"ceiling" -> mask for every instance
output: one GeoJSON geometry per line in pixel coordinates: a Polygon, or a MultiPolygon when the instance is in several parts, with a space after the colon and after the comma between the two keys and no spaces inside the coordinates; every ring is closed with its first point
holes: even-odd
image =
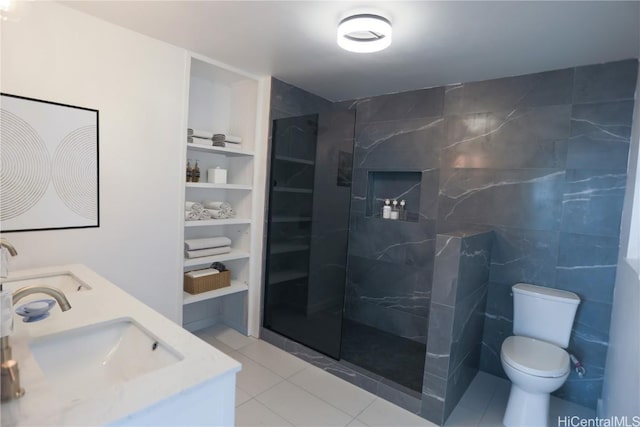
{"type": "Polygon", "coordinates": [[[640,2],[592,2],[554,1],[548,2],[424,1],[237,1],[66,1],[68,6],[130,29],[207,56],[256,75],[271,75],[333,101],[349,99],[460,82],[474,81],[630,58],[640,56],[640,2]],[[369,54],[357,54],[341,50],[336,43],[336,23],[352,12],[377,12],[381,12],[393,22],[393,43],[386,51],[369,54]]]}

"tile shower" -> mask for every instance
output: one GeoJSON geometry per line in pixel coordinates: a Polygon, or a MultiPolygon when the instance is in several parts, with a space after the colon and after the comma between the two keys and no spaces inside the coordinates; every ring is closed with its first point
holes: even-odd
{"type": "MultiPolygon", "coordinates": [[[[501,342],[511,333],[513,310],[509,286],[520,281],[574,291],[582,298],[569,349],[584,362],[588,375],[579,379],[573,372],[556,396],[593,408],[600,396],[608,337],[638,62],[631,60],[462,84],[333,103],[273,78],[271,106],[272,120],[318,114],[317,137],[309,247],[315,248],[307,259],[306,319],[312,319],[317,307],[328,308],[334,323],[329,351],[310,337],[330,323],[326,319],[314,328],[290,334],[265,321],[262,338],[434,422],[444,422],[478,369],[504,377],[499,356],[501,342]],[[408,213],[406,222],[380,219],[380,205],[385,197],[407,199],[408,213]],[[336,185],[337,154],[352,152],[351,188],[336,185]]],[[[265,320],[269,311],[269,284],[266,285],[265,320]]]]}

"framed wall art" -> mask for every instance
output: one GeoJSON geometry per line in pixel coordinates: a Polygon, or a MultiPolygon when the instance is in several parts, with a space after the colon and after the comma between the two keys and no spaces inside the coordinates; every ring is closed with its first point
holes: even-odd
{"type": "Polygon", "coordinates": [[[99,112],[98,110],[2,93],[0,97],[0,231],[8,232],[99,227],[99,112]]]}

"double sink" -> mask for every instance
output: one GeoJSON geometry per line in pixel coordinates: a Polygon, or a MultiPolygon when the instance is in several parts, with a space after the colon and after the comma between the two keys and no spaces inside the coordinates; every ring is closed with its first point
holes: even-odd
{"type": "MultiPolygon", "coordinates": [[[[126,317],[43,336],[30,341],[28,345],[30,351],[46,379],[64,399],[77,400],[98,390],[129,381],[140,376],[180,361],[182,357],[177,351],[164,344],[155,336],[130,317],[126,317]]],[[[40,286],[55,287],[68,296],[78,292],[92,292],[91,286],[83,282],[71,273],[42,275],[11,281],[6,281],[2,284],[6,290],[14,291],[25,286],[40,286]]],[[[20,300],[27,302],[43,298],[42,294],[32,294],[20,300]]]]}
{"type": "MultiPolygon", "coordinates": [[[[186,399],[197,421],[208,419],[207,423],[233,424],[233,402],[235,387],[235,375],[240,369],[240,364],[202,341],[83,265],[71,265],[13,273],[3,284],[4,291],[14,292],[26,286],[44,286],[57,288],[65,294],[71,306],[70,310],[63,312],[57,306],[51,309],[50,316],[35,322],[25,322],[14,313],[14,330],[9,339],[14,359],[18,361],[21,386],[26,390],[24,396],[2,404],[2,427],[78,425],[136,425],[143,417],[170,425],[179,425],[185,414],[161,412],[174,399],[186,399]],[[210,395],[220,392],[224,398],[212,406],[212,401],[206,398],[189,398],[205,388],[210,395]],[[150,408],[157,408],[157,419],[150,408]]],[[[16,305],[48,297],[39,293],[23,297],[16,305]]]]}

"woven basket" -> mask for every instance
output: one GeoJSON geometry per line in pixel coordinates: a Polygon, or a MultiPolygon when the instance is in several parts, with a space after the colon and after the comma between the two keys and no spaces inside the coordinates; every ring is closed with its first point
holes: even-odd
{"type": "Polygon", "coordinates": [[[195,278],[185,275],[184,276],[184,291],[185,291],[191,294],[197,294],[230,286],[231,280],[231,272],[227,270],[216,274],[195,278]]]}

